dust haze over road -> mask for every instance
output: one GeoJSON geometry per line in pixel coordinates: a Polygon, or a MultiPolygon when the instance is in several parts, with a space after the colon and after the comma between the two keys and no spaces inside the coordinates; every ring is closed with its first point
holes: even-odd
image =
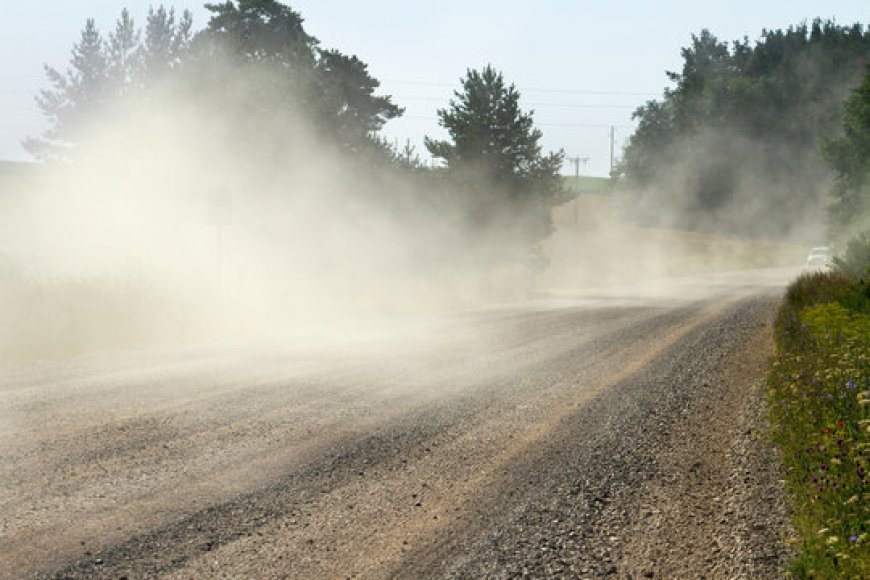
{"type": "MultiPolygon", "coordinates": [[[[556,196],[507,201],[515,192],[484,171],[468,184],[437,169],[417,167],[375,138],[388,113],[355,127],[363,109],[322,90],[332,70],[347,66],[365,104],[380,103],[362,62],[306,44],[306,60],[286,62],[255,50],[228,56],[206,37],[188,62],[121,99],[100,101],[99,115],[62,128],[59,159],[36,167],[0,193],[0,248],[13,266],[0,283],[0,577],[460,577],[545,575],[769,576],[782,570],[780,493],[763,441],[756,385],[772,352],[771,313],[793,269],[733,270],[754,262],[759,240],[694,239],[690,234],[629,226],[608,215],[561,226],[545,241],[556,196]]],[[[792,262],[792,249],[770,246],[758,260],[768,266],[792,262]]]]}
{"type": "MultiPolygon", "coordinates": [[[[389,577],[630,573],[683,574],[776,571],[778,554],[755,553],[753,546],[777,541],[775,521],[743,531],[736,518],[749,517],[731,480],[752,453],[734,449],[732,435],[758,407],[748,404],[771,350],[772,306],[793,271],[758,270],[683,278],[661,287],[581,292],[448,316],[369,317],[355,323],[355,336],[344,328],[341,341],[300,331],[279,342],[143,350],[5,367],[0,382],[0,521],[0,576],[200,577],[204,576],[389,577]]],[[[777,518],[772,507],[762,517],[777,518]]]]}

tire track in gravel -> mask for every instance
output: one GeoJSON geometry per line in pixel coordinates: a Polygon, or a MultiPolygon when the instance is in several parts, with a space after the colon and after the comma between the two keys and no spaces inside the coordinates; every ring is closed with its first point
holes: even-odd
{"type": "MultiPolygon", "coordinates": [[[[484,536],[487,532],[481,514],[493,514],[511,512],[511,508],[501,505],[505,499],[518,495],[515,479],[518,464],[530,463],[523,467],[530,472],[536,470],[541,445],[566,423],[577,419],[578,408],[582,409],[579,414],[589,416],[584,408],[590,401],[644,371],[650,363],[674,350],[676,345],[688,335],[721,317],[724,311],[733,306],[738,299],[730,299],[724,302],[715,303],[687,321],[656,336],[656,340],[640,357],[625,361],[621,368],[601,378],[594,388],[579,393],[580,397],[557,410],[547,421],[533,425],[510,445],[504,454],[480,471],[461,496],[446,498],[451,504],[459,501],[468,505],[463,512],[476,514],[476,518],[481,525],[468,527],[468,521],[464,522],[462,531],[448,529],[458,527],[458,522],[442,518],[440,526],[418,530],[415,544],[425,547],[394,563],[392,569],[384,576],[397,578],[438,577],[435,571],[442,570],[445,562],[456,562],[457,548],[460,543],[456,538],[466,535],[484,536]]],[[[477,559],[481,552],[462,545],[459,552],[466,558],[477,559]]]]}
{"type": "MultiPolygon", "coordinates": [[[[253,388],[239,372],[239,384],[209,397],[204,384],[197,387],[204,397],[184,403],[156,397],[157,406],[141,408],[133,421],[144,430],[133,439],[96,417],[86,417],[84,432],[74,420],[66,423],[70,447],[81,437],[90,451],[72,464],[92,466],[82,472],[81,485],[98,489],[114,480],[97,472],[111,463],[116,474],[132,470],[144,479],[168,469],[170,477],[139,497],[123,487],[114,506],[83,505],[76,537],[63,521],[0,538],[0,569],[10,562],[12,575],[65,578],[92,577],[444,577],[582,575],[607,572],[627,559],[628,531],[636,522],[639,489],[658,476],[663,434],[694,400],[682,387],[671,393],[662,386],[694,364],[697,346],[722,336],[722,325],[740,320],[748,300],[731,297],[672,305],[485,314],[445,328],[435,344],[411,340],[387,359],[364,354],[338,363],[335,373],[313,373],[302,400],[284,395],[295,380],[278,377],[253,388]],[[153,433],[148,426],[169,417],[173,428],[153,433]],[[606,468],[601,482],[591,477],[597,467],[606,468]],[[59,538],[67,544],[52,553],[51,544],[59,538]],[[611,523],[597,528],[591,523],[600,517],[611,523]],[[185,418],[203,412],[202,422],[185,418]],[[70,538],[87,537],[86,547],[70,538]],[[643,444],[655,434],[656,446],[643,444]],[[568,462],[570,474],[558,471],[568,462]]],[[[59,489],[74,482],[57,473],[59,489]]],[[[754,337],[752,328],[733,336],[754,337]]],[[[714,369],[717,356],[702,364],[714,369]]],[[[730,353],[741,352],[729,338],[730,353]]]]}
{"type": "Polygon", "coordinates": [[[380,426],[327,446],[307,462],[301,462],[271,486],[178,519],[176,523],[97,552],[62,572],[58,576],[114,576],[133,573],[150,577],[179,569],[179,577],[201,575],[261,575],[262,571],[240,571],[226,565],[229,552],[248,549],[252,542],[261,553],[274,552],[273,556],[252,559],[252,565],[266,561],[296,578],[335,574],[337,567],[350,565],[378,544],[392,545],[390,529],[409,517],[417,518],[425,511],[414,505],[412,495],[421,489],[423,471],[431,474],[430,499],[454,486],[457,480],[470,475],[493,454],[501,453],[501,439],[484,442],[488,425],[496,425],[505,437],[526,421],[546,421],[554,406],[566,404],[565,396],[576,397],[576,375],[594,376],[647,349],[646,332],[660,332],[694,314],[696,306],[681,310],[661,309],[618,310],[590,315],[580,312],[568,317],[562,311],[563,324],[575,327],[572,340],[558,336],[523,355],[508,349],[495,366],[508,366],[481,376],[480,366],[493,366],[485,361],[471,363],[473,373],[452,386],[449,396],[423,401],[384,417],[380,426]],[[279,560],[281,554],[310,554],[314,545],[327,547],[331,562],[302,558],[279,560]],[[596,322],[595,331],[585,338],[577,335],[576,324],[585,320],[596,322]],[[223,562],[218,572],[198,570],[197,566],[206,566],[216,556],[223,562]],[[360,542],[360,529],[378,532],[370,542],[360,542]],[[554,358],[558,363],[558,372],[552,369],[554,358]]]}
{"type": "MultiPolygon", "coordinates": [[[[520,458],[479,496],[469,518],[441,535],[440,543],[424,542],[389,573],[396,578],[450,577],[463,578],[556,577],[665,577],[670,578],[783,577],[787,551],[782,538],[788,521],[775,469],[734,480],[734,473],[745,473],[745,464],[736,459],[732,442],[736,431],[764,428],[757,413],[755,423],[741,423],[747,404],[760,404],[753,387],[762,374],[772,349],[769,326],[773,309],[770,299],[751,299],[729,308],[715,325],[695,327],[641,372],[630,376],[559,424],[532,456],[520,458]],[[754,504],[735,505],[735,498],[747,495],[748,483],[762,492],[754,504]],[[738,520],[747,515],[760,524],[749,529],[738,520]]],[[[757,440],[741,454],[750,456],[765,444],[757,440]]]]}
{"type": "MultiPolygon", "coordinates": [[[[296,486],[284,484],[266,494],[256,494],[251,500],[257,505],[238,510],[241,515],[259,509],[262,516],[248,534],[210,543],[204,556],[202,549],[180,558],[167,558],[135,563],[125,570],[162,574],[177,568],[174,577],[225,577],[285,575],[297,577],[381,576],[405,556],[406,546],[425,544],[427,551],[437,543],[437,532],[461,521],[481,489],[485,490],[493,476],[532,449],[553,427],[585,401],[644,364],[690,330],[715,318],[724,305],[718,304],[710,309],[660,313],[647,321],[637,321],[612,338],[596,344],[599,353],[589,361],[584,360],[589,353],[573,351],[549,356],[510,381],[503,379],[456,400],[451,400],[401,420],[388,430],[390,445],[384,455],[366,447],[353,449],[349,456],[358,462],[363,457],[368,463],[338,470],[334,466],[320,469],[336,474],[333,481],[314,481],[302,476],[296,486]],[[304,503],[294,501],[300,486],[314,497],[304,503]],[[614,367],[623,369],[614,377],[602,380],[614,367]],[[657,333],[655,346],[645,339],[649,332],[657,333]],[[577,384],[577,373],[589,379],[577,384]]],[[[221,524],[213,523],[209,528],[220,530],[238,528],[238,522],[227,521],[224,509],[221,524]]],[[[116,561],[117,555],[110,555],[102,562],[116,561]]]]}
{"type": "MultiPolygon", "coordinates": [[[[2,463],[12,477],[4,478],[0,490],[3,527],[0,536],[0,567],[13,577],[35,567],[44,569],[76,555],[106,549],[125,536],[137,536],[203,509],[265,486],[288,471],[303,471],[333,450],[348,447],[435,400],[472,385],[466,375],[495,377],[585,343],[658,313],[654,310],[625,310],[606,312],[545,313],[540,316],[488,316],[460,325],[475,343],[480,333],[473,324],[489,328],[493,318],[500,324],[484,350],[490,355],[457,365],[456,357],[468,346],[451,338],[438,352],[443,361],[415,361],[408,367],[385,365],[365,353],[313,378],[303,390],[293,378],[270,380],[259,386],[260,377],[279,372],[255,370],[253,385],[244,383],[242,372],[235,372],[208,397],[210,380],[193,385],[194,399],[184,386],[198,374],[183,364],[178,380],[149,370],[148,377],[159,377],[163,395],[133,399],[133,409],[117,405],[131,385],[111,386],[114,375],[103,373],[92,386],[73,373],[62,378],[72,393],[53,383],[48,390],[29,387],[38,406],[26,402],[20,407],[36,412],[45,407],[66,418],[59,434],[52,422],[33,423],[23,440],[4,439],[2,463]],[[407,382],[410,375],[421,375],[411,389],[390,387],[390,383],[407,382]],[[577,335],[576,322],[590,323],[596,332],[577,335]],[[97,411],[79,416],[79,410],[89,402],[97,411]],[[517,328],[505,339],[500,335],[506,327],[517,328]],[[544,319],[549,333],[534,327],[544,319]],[[173,399],[170,386],[176,380],[178,388],[173,399]],[[450,388],[450,379],[463,379],[450,388]]],[[[147,387],[147,380],[137,378],[137,388],[147,387]]],[[[138,377],[134,371],[123,371],[120,376],[138,377]]],[[[204,364],[208,377],[216,373],[204,364]]]]}

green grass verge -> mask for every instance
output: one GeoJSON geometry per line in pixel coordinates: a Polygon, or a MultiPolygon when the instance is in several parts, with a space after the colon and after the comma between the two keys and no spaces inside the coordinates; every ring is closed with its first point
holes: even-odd
{"type": "Polygon", "coordinates": [[[865,297],[870,293],[868,284],[838,273],[820,272],[802,275],[789,288],[776,320],[778,354],[769,375],[769,408],[774,440],[781,450],[786,472],[786,481],[793,503],[798,552],[791,571],[799,578],[870,578],[870,495],[867,484],[870,465],[870,317],[865,297]]]}

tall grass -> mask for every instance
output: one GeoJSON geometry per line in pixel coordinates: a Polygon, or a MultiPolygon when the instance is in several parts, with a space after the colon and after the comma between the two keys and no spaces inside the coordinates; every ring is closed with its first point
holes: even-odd
{"type": "Polygon", "coordinates": [[[801,276],[788,289],[776,323],[778,354],[769,375],[769,406],[774,439],[782,451],[787,483],[794,504],[795,524],[801,549],[791,569],[796,576],[810,578],[870,578],[870,509],[868,487],[870,460],[870,316],[863,298],[865,283],[842,273],[820,272],[801,276]]]}

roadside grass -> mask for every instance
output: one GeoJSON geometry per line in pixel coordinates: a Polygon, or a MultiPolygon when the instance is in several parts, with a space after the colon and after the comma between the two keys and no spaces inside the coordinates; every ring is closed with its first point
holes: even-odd
{"type": "Polygon", "coordinates": [[[868,485],[870,465],[870,314],[867,283],[837,272],[817,272],[801,275],[789,288],[776,320],[777,354],[768,378],[768,401],[774,440],[781,450],[786,473],[786,482],[792,498],[799,548],[791,573],[800,578],[870,578],[870,491],[868,485]]]}
{"type": "Polygon", "coordinates": [[[613,189],[613,183],[611,179],[604,177],[582,176],[564,176],[564,182],[565,186],[569,191],[579,193],[609,195],[613,189]]]}

